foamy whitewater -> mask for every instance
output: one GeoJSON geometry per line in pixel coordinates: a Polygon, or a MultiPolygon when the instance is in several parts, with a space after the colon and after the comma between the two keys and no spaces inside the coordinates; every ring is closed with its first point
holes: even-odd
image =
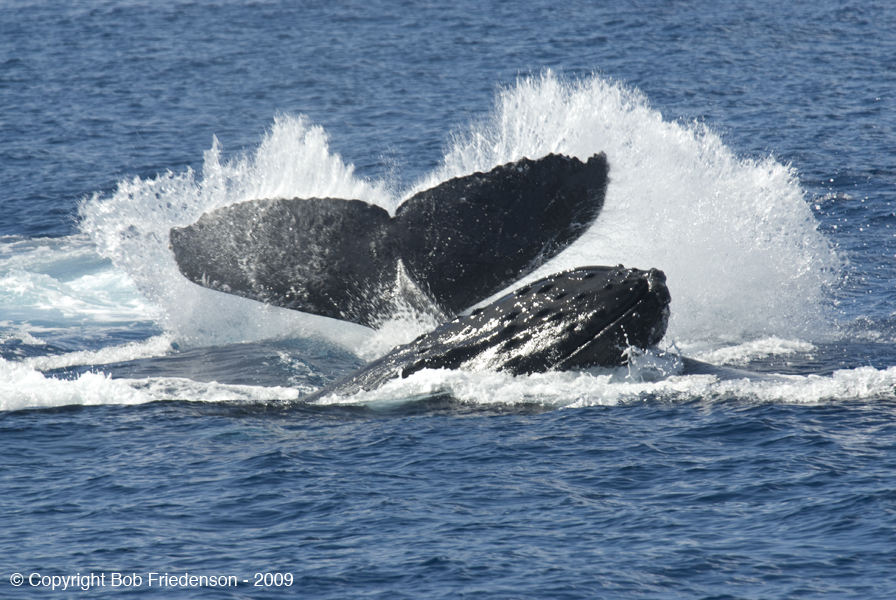
{"type": "Polygon", "coordinates": [[[114,194],[87,199],[80,208],[82,235],[50,241],[6,239],[2,247],[2,296],[8,327],[27,346],[38,328],[83,329],[88,337],[91,323],[152,322],[160,334],[146,340],[3,363],[3,409],[72,404],[130,403],[156,400],[295,399],[315,388],[210,386],[197,382],[170,383],[166,378],[112,379],[102,373],[104,364],[163,356],[185,349],[293,338],[317,340],[343,348],[366,362],[434,327],[435,323],[409,311],[376,330],[270,306],[200,288],[181,277],[168,246],[169,228],[189,224],[209,210],[254,198],[329,197],[360,199],[392,210],[412,194],[448,179],[527,157],[560,153],[584,159],[602,150],[608,157],[612,175],[603,211],[595,225],[575,244],[526,278],[532,280],[579,265],[613,264],[665,270],[673,297],[672,314],[657,366],[635,364],[617,373],[558,373],[516,378],[494,373],[423,373],[368,394],[331,401],[354,403],[395,401],[445,392],[467,402],[507,404],[533,402],[549,406],[615,404],[648,395],[669,400],[739,396],[762,402],[810,402],[893,394],[896,370],[842,369],[826,376],[789,376],[769,383],[745,372],[740,379],[724,374],[684,375],[678,355],[720,365],[739,365],[772,357],[812,354],[815,343],[836,340],[839,331],[832,296],[841,260],[820,231],[794,170],[770,156],[760,160],[739,158],[705,124],[665,120],[638,91],[598,76],[568,81],[547,70],[501,90],[490,115],[455,133],[439,169],[401,190],[393,181],[365,180],[329,148],[328,134],[303,116],[278,116],[255,150],[225,161],[217,138],[205,154],[202,173],[188,171],[120,181],[114,194]],[[43,371],[79,365],[95,367],[72,380],[42,375],[43,371]]]}

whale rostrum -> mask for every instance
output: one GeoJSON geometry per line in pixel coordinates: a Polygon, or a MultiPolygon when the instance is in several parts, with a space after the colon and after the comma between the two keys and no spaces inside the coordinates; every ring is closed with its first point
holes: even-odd
{"type": "Polygon", "coordinates": [[[670,297],[663,271],[628,269],[620,267],[584,267],[552,275],[522,287],[485,307],[473,310],[469,315],[459,316],[408,344],[397,347],[388,354],[316,393],[309,400],[332,394],[343,396],[374,389],[395,378],[404,378],[423,369],[500,370],[514,375],[599,366],[609,367],[625,364],[630,347],[647,348],[662,340],[668,322],[670,297]]]}

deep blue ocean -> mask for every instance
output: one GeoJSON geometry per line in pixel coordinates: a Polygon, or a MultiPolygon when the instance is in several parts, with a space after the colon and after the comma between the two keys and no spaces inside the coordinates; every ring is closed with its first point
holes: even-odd
{"type": "Polygon", "coordinates": [[[13,1],[0,3],[0,598],[168,597],[173,598],[827,598],[896,598],[896,5],[887,1],[586,2],[458,0],[452,2],[13,1]],[[414,192],[461,175],[553,151],[583,158],[606,151],[611,177],[603,213],[583,237],[528,279],[579,266],[605,264],[664,269],[672,297],[670,326],[661,347],[622,368],[513,377],[501,372],[425,371],[357,396],[302,403],[301,398],[434,326],[412,314],[399,315],[377,331],[202,289],[180,275],[168,246],[168,232],[212,209],[256,197],[354,197],[392,210],[414,192]]]}

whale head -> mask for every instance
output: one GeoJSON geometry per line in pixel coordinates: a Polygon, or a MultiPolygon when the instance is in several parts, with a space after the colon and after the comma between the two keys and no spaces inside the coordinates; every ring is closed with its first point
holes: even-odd
{"type": "Polygon", "coordinates": [[[627,269],[620,267],[583,267],[549,276],[524,286],[487,305],[460,316],[402,346],[315,394],[310,399],[329,394],[350,395],[362,390],[371,390],[394,378],[403,378],[424,369],[500,370],[514,375],[600,366],[611,367],[626,364],[632,348],[650,348],[662,339],[668,323],[670,296],[662,270],[627,269]]]}
{"type": "Polygon", "coordinates": [[[456,319],[415,341],[419,358],[412,367],[404,369],[403,376],[419,368],[433,368],[439,365],[454,368],[505,370],[517,374],[626,364],[629,347],[648,348],[662,339],[668,323],[670,296],[663,271],[627,269],[620,267],[583,267],[549,276],[527,285],[488,305],[456,319]]]}

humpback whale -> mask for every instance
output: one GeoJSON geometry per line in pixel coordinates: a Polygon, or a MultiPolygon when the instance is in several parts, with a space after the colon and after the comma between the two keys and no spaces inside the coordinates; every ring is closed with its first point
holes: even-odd
{"type": "Polygon", "coordinates": [[[516,374],[625,364],[629,347],[647,348],[661,341],[668,321],[670,297],[662,271],[604,267],[584,267],[551,275],[466,314],[466,310],[526,276],[575,241],[595,221],[603,206],[609,171],[605,154],[599,152],[585,161],[552,153],[538,160],[525,159],[450,180],[412,196],[391,215],[382,208],[361,201],[329,198],[259,199],[238,203],[203,214],[194,224],[170,229],[171,248],[182,275],[202,286],[272,304],[377,328],[402,301],[436,316],[443,324],[307,398],[332,394],[345,395],[375,388],[392,379],[403,378],[422,369],[494,369],[516,374]]]}
{"type": "Polygon", "coordinates": [[[502,370],[515,375],[598,366],[613,366],[625,364],[629,347],[647,348],[656,344],[663,338],[668,321],[670,296],[663,271],[630,269],[619,267],[583,267],[549,276],[522,287],[487,306],[448,322],[408,344],[400,346],[341,380],[327,386],[306,399],[310,401],[329,395],[345,396],[374,389],[394,378],[405,378],[422,369],[502,370]]]}
{"type": "Polygon", "coordinates": [[[455,178],[418,193],[399,206],[392,217],[383,208],[360,201],[327,198],[261,199],[233,204],[205,214],[194,224],[170,229],[169,240],[181,274],[198,285],[288,308],[374,327],[390,316],[399,297],[417,308],[427,308],[424,299],[432,300],[431,313],[449,318],[512,284],[570,245],[594,222],[603,206],[609,171],[605,154],[599,152],[585,162],[553,153],[535,161],[526,158],[483,172],[455,178]]]}

